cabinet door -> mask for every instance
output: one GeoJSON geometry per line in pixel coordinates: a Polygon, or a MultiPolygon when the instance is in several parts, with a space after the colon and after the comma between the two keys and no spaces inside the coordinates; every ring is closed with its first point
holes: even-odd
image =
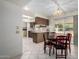
{"type": "Polygon", "coordinates": [[[40,18],[41,17],[36,17],[35,20],[35,24],[41,24],[48,25],[49,23],[48,19],[40,18]]]}

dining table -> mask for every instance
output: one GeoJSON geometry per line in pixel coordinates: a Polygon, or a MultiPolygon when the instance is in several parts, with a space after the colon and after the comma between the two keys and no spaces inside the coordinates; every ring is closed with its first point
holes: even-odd
{"type": "Polygon", "coordinates": [[[49,37],[48,40],[54,44],[56,44],[58,42],[63,43],[64,39],[66,39],[67,36],[65,35],[58,35],[54,38],[49,37]]]}

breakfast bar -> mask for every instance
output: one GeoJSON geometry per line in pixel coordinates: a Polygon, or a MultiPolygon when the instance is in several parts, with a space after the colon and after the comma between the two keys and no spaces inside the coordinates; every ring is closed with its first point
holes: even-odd
{"type": "Polygon", "coordinates": [[[44,41],[43,34],[44,33],[46,32],[32,32],[32,36],[34,44],[35,43],[39,43],[44,41]]]}

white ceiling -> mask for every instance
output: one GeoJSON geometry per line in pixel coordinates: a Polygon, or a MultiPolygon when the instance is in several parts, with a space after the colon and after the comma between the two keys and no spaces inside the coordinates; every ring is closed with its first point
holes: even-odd
{"type": "Polygon", "coordinates": [[[63,13],[65,13],[69,12],[67,13],[77,11],[78,7],[78,0],[6,0],[9,1],[23,7],[26,6],[30,9],[30,11],[34,13],[34,14],[38,14],[47,16],[51,16],[55,11],[56,10],[58,9],[56,8],[59,8],[65,12],[63,13]]]}
{"type": "Polygon", "coordinates": [[[4,1],[8,1],[17,5],[21,7],[22,7],[30,2],[32,0],[6,0],[4,1]]]}

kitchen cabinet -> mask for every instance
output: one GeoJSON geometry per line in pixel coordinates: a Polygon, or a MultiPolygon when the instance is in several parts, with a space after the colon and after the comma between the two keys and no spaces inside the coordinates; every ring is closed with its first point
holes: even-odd
{"type": "Polygon", "coordinates": [[[38,17],[36,17],[35,20],[35,24],[40,24],[45,25],[49,25],[49,20],[44,18],[38,17]]]}
{"type": "MultiPolygon", "coordinates": [[[[44,32],[33,32],[33,42],[36,43],[44,42],[44,40],[43,36],[44,32]]],[[[46,35],[47,38],[48,33],[45,33],[46,35]]]]}

